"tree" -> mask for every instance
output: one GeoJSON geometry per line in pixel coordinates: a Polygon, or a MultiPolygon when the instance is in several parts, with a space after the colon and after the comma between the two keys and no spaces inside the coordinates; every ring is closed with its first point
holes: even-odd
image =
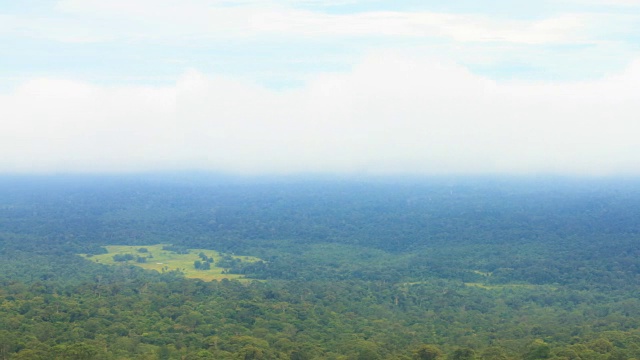
{"type": "Polygon", "coordinates": [[[309,360],[312,358],[303,350],[295,350],[291,352],[290,356],[290,360],[309,360]]]}
{"type": "Polygon", "coordinates": [[[594,351],[599,352],[597,353],[603,354],[611,352],[614,348],[613,344],[608,340],[603,338],[600,338],[590,342],[587,346],[594,351]]]}
{"type": "Polygon", "coordinates": [[[92,360],[98,352],[95,347],[84,343],[75,343],[68,345],[58,345],[54,348],[64,359],[81,360],[92,360]]]}
{"type": "Polygon", "coordinates": [[[201,350],[194,353],[192,353],[188,355],[183,359],[187,360],[210,360],[215,359],[214,355],[210,352],[206,350],[201,350]]]}
{"type": "Polygon", "coordinates": [[[250,345],[244,347],[239,351],[240,359],[247,360],[257,360],[262,359],[264,358],[264,354],[263,350],[254,346],[250,345]]]}
{"type": "Polygon", "coordinates": [[[380,356],[375,350],[366,348],[368,349],[361,349],[358,354],[357,359],[358,360],[375,360],[380,359],[380,356]]]}
{"type": "Polygon", "coordinates": [[[15,335],[8,331],[4,330],[0,330],[0,358],[4,359],[8,358],[9,354],[13,352],[17,349],[17,339],[15,335]]]}
{"type": "Polygon", "coordinates": [[[169,360],[171,355],[171,351],[170,350],[167,346],[163,344],[157,350],[157,356],[158,360],[169,360]]]}
{"type": "Polygon", "coordinates": [[[524,359],[527,360],[546,359],[550,357],[551,350],[548,344],[541,340],[535,340],[527,347],[527,351],[524,355],[524,359]]]}
{"type": "Polygon", "coordinates": [[[10,358],[13,360],[44,360],[49,358],[48,354],[45,352],[39,350],[29,349],[23,349],[13,356],[10,358]]]}
{"type": "Polygon", "coordinates": [[[437,347],[433,345],[421,345],[418,349],[414,351],[413,359],[418,360],[435,360],[442,357],[442,351],[437,347]]]}
{"type": "Polygon", "coordinates": [[[481,360],[506,360],[509,358],[508,357],[503,349],[499,347],[494,346],[486,348],[480,355],[481,360]]]}
{"type": "Polygon", "coordinates": [[[113,256],[113,260],[117,262],[123,262],[133,260],[135,259],[134,255],[130,254],[117,254],[113,256]]]}
{"type": "Polygon", "coordinates": [[[452,360],[471,360],[475,359],[475,352],[473,349],[467,348],[458,348],[453,352],[452,356],[452,360]]]}

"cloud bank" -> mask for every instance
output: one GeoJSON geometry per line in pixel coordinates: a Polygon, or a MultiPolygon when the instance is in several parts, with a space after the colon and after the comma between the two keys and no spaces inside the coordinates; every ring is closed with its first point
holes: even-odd
{"type": "Polygon", "coordinates": [[[640,111],[640,60],[630,64],[624,72],[599,80],[576,82],[498,82],[473,74],[463,67],[450,62],[386,52],[366,56],[348,72],[317,74],[301,88],[278,91],[233,78],[191,70],[185,73],[171,86],[104,86],[62,79],[34,78],[0,97],[0,172],[114,172],[195,169],[254,174],[327,172],[377,174],[433,174],[534,173],[581,174],[640,174],[637,156],[640,151],[640,127],[637,116],[640,111]]]}
{"type": "Polygon", "coordinates": [[[586,40],[585,35],[589,28],[602,21],[598,14],[566,13],[541,19],[501,19],[482,14],[448,13],[428,11],[373,11],[337,14],[308,10],[272,3],[240,3],[234,6],[206,1],[194,0],[177,2],[165,0],[161,1],[139,0],[134,2],[122,0],[103,1],[91,0],[60,0],[52,9],[53,14],[37,15],[3,14],[0,10],[0,35],[46,39],[67,43],[106,43],[116,41],[128,41],[138,43],[193,43],[197,41],[223,39],[269,38],[276,36],[280,38],[360,38],[364,37],[419,38],[441,38],[459,42],[498,42],[532,44],[557,44],[586,40]]]}

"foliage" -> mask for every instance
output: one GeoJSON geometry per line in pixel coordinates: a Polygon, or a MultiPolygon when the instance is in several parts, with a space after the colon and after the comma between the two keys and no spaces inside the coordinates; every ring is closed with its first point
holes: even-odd
{"type": "Polygon", "coordinates": [[[419,360],[436,360],[442,357],[442,351],[435,346],[431,345],[421,345],[414,353],[414,359],[419,360]]]}
{"type": "Polygon", "coordinates": [[[43,178],[0,178],[0,359],[407,359],[496,360],[525,359],[620,360],[640,358],[640,241],[640,189],[635,182],[619,180],[446,179],[345,181],[242,182],[107,178],[43,178]],[[216,282],[184,277],[217,272],[216,282]]]}
{"type": "Polygon", "coordinates": [[[115,254],[117,255],[113,255],[113,261],[118,262],[124,262],[132,260],[136,258],[134,255],[130,254],[115,254]]]}

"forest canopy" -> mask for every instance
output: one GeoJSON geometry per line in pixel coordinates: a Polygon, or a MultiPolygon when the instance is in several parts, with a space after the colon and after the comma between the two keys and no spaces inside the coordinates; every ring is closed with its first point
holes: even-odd
{"type": "Polygon", "coordinates": [[[377,179],[239,178],[163,174],[151,176],[85,176],[1,177],[0,186],[0,359],[568,359],[619,360],[640,358],[640,262],[640,182],[630,179],[451,178],[377,179]],[[195,273],[223,269],[230,277],[212,281],[189,279],[181,269],[147,270],[139,266],[156,265],[160,250],[192,257],[183,263],[195,273]],[[128,248],[128,253],[108,254],[107,247],[115,245],[128,248]],[[101,257],[118,266],[93,261],[101,257]]]}

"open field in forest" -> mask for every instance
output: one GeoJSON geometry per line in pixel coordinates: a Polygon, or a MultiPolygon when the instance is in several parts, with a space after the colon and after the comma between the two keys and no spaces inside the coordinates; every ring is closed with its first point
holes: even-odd
{"type": "Polygon", "coordinates": [[[112,245],[105,247],[109,253],[97,255],[92,255],[80,254],[85,258],[100,264],[113,265],[118,265],[125,264],[138,266],[145,269],[154,270],[161,272],[165,272],[178,270],[183,273],[188,278],[195,278],[207,281],[226,279],[243,279],[243,275],[225,273],[226,267],[217,265],[224,263],[225,257],[239,260],[243,262],[252,262],[259,261],[259,258],[246,256],[239,256],[223,254],[213,250],[203,249],[188,249],[188,253],[182,254],[169,250],[163,248],[171,245],[163,244],[156,245],[136,246],[112,245]],[[201,269],[195,269],[194,264],[197,261],[202,261],[201,254],[213,259],[210,269],[205,270],[201,269]],[[124,261],[116,261],[114,257],[117,255],[130,255],[134,258],[124,261]],[[139,257],[145,259],[144,262],[137,262],[139,257]]]}
{"type": "Polygon", "coordinates": [[[539,288],[543,288],[541,287],[547,288],[550,290],[555,290],[558,288],[548,285],[523,284],[489,284],[469,282],[464,283],[465,286],[474,287],[480,288],[488,290],[498,290],[512,288],[532,289],[539,288]]]}
{"type": "MultiPolygon", "coordinates": [[[[547,285],[525,284],[491,284],[476,282],[464,282],[463,284],[468,287],[483,288],[481,289],[490,290],[514,289],[518,288],[523,289],[527,289],[546,288],[550,290],[556,290],[557,288],[553,286],[547,285]]],[[[407,286],[423,284],[428,284],[428,281],[419,281],[415,282],[405,282],[400,285],[407,286]]]]}

